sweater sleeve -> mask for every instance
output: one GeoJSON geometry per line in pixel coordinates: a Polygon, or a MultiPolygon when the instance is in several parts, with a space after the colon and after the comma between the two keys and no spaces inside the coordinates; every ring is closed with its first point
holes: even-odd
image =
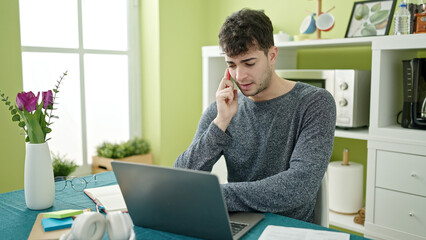
{"type": "Polygon", "coordinates": [[[180,155],[178,157],[173,166],[179,168],[184,168],[207,171],[211,171],[213,166],[223,153],[223,148],[232,140],[228,132],[224,132],[212,122],[217,114],[215,103],[212,103],[203,114],[201,118],[194,138],[190,146],[180,155]]]}
{"type": "Polygon", "coordinates": [[[311,208],[305,206],[310,204],[313,205],[323,176],[327,168],[332,151],[333,145],[336,115],[335,102],[331,95],[327,94],[322,94],[320,98],[313,98],[306,103],[306,109],[301,120],[300,131],[290,160],[289,169],[261,180],[250,182],[235,182],[222,185],[227,206],[229,211],[254,211],[278,213],[303,220],[309,220],[305,218],[313,213],[311,208]]]}

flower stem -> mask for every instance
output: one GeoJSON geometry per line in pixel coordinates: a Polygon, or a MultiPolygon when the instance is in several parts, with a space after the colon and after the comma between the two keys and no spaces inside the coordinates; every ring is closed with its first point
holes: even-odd
{"type": "Polygon", "coordinates": [[[56,95],[59,91],[59,87],[62,81],[67,74],[67,72],[66,70],[57,82],[59,83],[54,87],[56,88],[52,91],[54,92],[53,99],[53,105],[51,109],[50,110],[49,119],[48,117],[47,126],[51,125],[50,124],[51,118],[52,118],[53,106],[55,106],[56,100],[56,95]]]}

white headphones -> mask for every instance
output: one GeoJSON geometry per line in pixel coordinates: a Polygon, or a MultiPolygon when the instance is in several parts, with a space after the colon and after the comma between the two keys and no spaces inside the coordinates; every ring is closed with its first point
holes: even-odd
{"type": "Polygon", "coordinates": [[[60,240],[78,240],[82,239],[99,240],[103,237],[105,232],[105,228],[107,228],[109,239],[114,240],[135,240],[135,234],[133,228],[133,223],[128,213],[116,212],[107,213],[106,220],[102,214],[95,212],[85,212],[75,218],[70,231],[64,234],[60,238],[60,240]]]}

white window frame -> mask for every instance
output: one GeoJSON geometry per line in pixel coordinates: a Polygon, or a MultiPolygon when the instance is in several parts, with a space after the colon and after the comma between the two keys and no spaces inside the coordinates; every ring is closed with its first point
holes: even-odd
{"type": "Polygon", "coordinates": [[[107,50],[85,49],[83,47],[82,9],[82,0],[77,0],[78,8],[78,31],[79,37],[78,42],[78,48],[59,48],[43,47],[21,46],[21,54],[25,52],[60,53],[71,53],[78,54],[80,71],[79,75],[80,79],[81,111],[82,137],[82,151],[83,165],[78,167],[78,169],[72,174],[79,176],[91,174],[91,167],[88,163],[87,155],[88,151],[87,146],[87,133],[85,93],[84,62],[84,54],[119,54],[128,56],[129,98],[129,136],[130,138],[142,136],[142,128],[141,99],[140,66],[140,41],[139,34],[140,30],[139,25],[139,0],[127,0],[128,8],[128,50],[126,51],[107,50]]]}

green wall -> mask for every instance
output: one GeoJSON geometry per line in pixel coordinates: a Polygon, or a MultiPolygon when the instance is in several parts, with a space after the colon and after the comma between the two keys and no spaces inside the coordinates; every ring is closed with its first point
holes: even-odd
{"type": "Polygon", "coordinates": [[[142,77],[142,94],[143,136],[151,143],[154,156],[154,164],[165,165],[172,165],[178,155],[188,147],[195,132],[202,109],[202,78],[201,46],[205,45],[205,36],[207,31],[204,17],[206,10],[204,1],[192,0],[142,0],[141,9],[141,53],[142,63],[141,67],[142,77]]]}
{"type": "MultiPolygon", "coordinates": [[[[19,16],[18,1],[0,1],[0,90],[7,95],[14,102],[18,92],[22,91],[22,73],[19,22],[19,16]]],[[[11,121],[11,115],[3,102],[0,102],[0,189],[0,193],[19,189],[23,187],[24,155],[25,148],[24,141],[24,137],[20,135],[21,132],[16,123],[11,121]]]]}

